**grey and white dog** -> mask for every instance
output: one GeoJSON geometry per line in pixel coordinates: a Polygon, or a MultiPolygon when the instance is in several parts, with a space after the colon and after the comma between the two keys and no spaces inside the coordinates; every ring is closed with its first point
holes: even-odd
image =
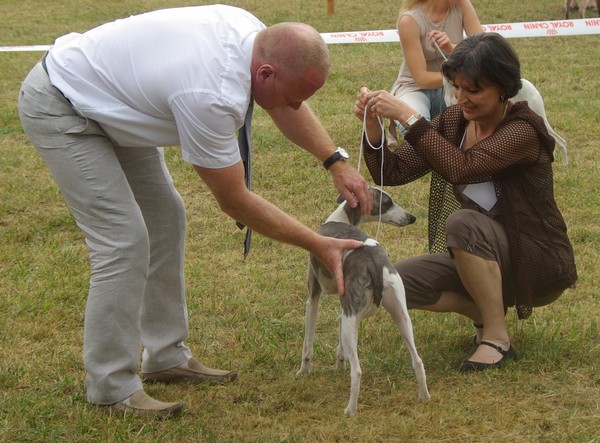
{"type": "MultiPolygon", "coordinates": [[[[361,222],[378,221],[397,226],[404,226],[415,222],[415,217],[396,204],[388,194],[376,188],[371,188],[373,195],[373,209],[369,215],[363,216],[359,207],[353,209],[342,199],[338,199],[339,206],[326,221],[318,232],[323,235],[337,238],[356,239],[364,242],[364,246],[358,249],[347,251],[344,257],[343,265],[345,293],[340,299],[342,311],[340,315],[340,338],[337,353],[338,369],[343,369],[345,359],[349,361],[351,370],[351,390],[349,402],[344,412],[346,416],[356,415],[360,383],[362,373],[357,353],[358,333],[361,320],[374,314],[378,306],[382,305],[390,314],[398,326],[411,357],[418,384],[420,402],[426,402],[430,400],[423,363],[417,352],[414,340],[412,325],[407,309],[404,288],[402,281],[384,249],[378,243],[357,227],[361,222]]],[[[308,276],[307,280],[309,295],[306,307],[305,334],[301,367],[297,375],[310,372],[319,300],[321,293],[337,293],[336,285],[330,274],[311,253],[308,268],[308,276]]]]}

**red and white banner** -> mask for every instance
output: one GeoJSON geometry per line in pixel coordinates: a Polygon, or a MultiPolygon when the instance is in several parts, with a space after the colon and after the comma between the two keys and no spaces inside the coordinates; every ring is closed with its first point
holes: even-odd
{"type": "MultiPolygon", "coordinates": [[[[483,25],[484,32],[496,32],[507,38],[536,37],[600,34],[600,18],[546,21],[527,22],[483,25]]],[[[360,31],[331,33],[321,34],[327,44],[356,43],[366,43],[395,42],[399,41],[398,33],[396,29],[384,30],[360,31]]]]}
{"type": "MultiPolygon", "coordinates": [[[[496,32],[507,38],[539,37],[581,35],[600,34],[600,18],[542,21],[483,25],[484,32],[496,32]]],[[[390,30],[352,31],[327,33],[321,34],[327,44],[368,43],[395,42],[399,41],[398,33],[396,29],[390,30]]],[[[47,51],[51,45],[36,45],[34,46],[0,46],[0,52],[39,51],[47,51]]]]}

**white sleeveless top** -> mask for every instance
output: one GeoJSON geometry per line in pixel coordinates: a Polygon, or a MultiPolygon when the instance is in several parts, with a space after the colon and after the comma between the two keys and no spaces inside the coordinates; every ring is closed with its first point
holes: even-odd
{"type": "MultiPolygon", "coordinates": [[[[441,63],[445,60],[433,46],[427,36],[430,31],[435,30],[445,32],[453,43],[456,44],[463,40],[464,35],[463,12],[459,5],[452,5],[443,20],[439,22],[432,22],[426,15],[422,8],[422,3],[420,3],[400,16],[409,15],[414,19],[419,27],[421,43],[427,65],[427,70],[433,72],[441,72],[441,63]]],[[[396,82],[392,85],[391,93],[395,95],[397,90],[400,90],[401,94],[412,92],[419,90],[409,69],[405,59],[403,59],[396,82]]]]}

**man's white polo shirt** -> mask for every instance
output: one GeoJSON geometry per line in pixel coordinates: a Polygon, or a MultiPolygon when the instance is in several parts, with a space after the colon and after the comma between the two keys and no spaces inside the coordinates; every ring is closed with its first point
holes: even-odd
{"type": "Polygon", "coordinates": [[[266,26],[256,18],[242,9],[221,5],[212,5],[159,10],[115,21],[98,27],[83,34],[73,33],[57,39],[46,60],[51,81],[71,102],[78,113],[99,123],[113,141],[122,146],[149,147],[181,145],[183,160],[203,167],[220,168],[232,165],[240,160],[236,134],[243,124],[251,93],[251,65],[252,49],[257,32],[266,26]]]}

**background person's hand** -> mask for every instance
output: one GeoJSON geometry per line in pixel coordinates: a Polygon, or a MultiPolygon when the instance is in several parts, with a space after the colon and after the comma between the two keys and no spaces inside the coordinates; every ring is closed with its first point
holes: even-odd
{"type": "Polygon", "coordinates": [[[446,56],[452,52],[455,46],[445,32],[440,31],[436,30],[432,30],[434,31],[429,32],[428,37],[432,44],[432,47],[437,50],[434,43],[435,42],[440,49],[444,51],[444,55],[446,56]]]}

